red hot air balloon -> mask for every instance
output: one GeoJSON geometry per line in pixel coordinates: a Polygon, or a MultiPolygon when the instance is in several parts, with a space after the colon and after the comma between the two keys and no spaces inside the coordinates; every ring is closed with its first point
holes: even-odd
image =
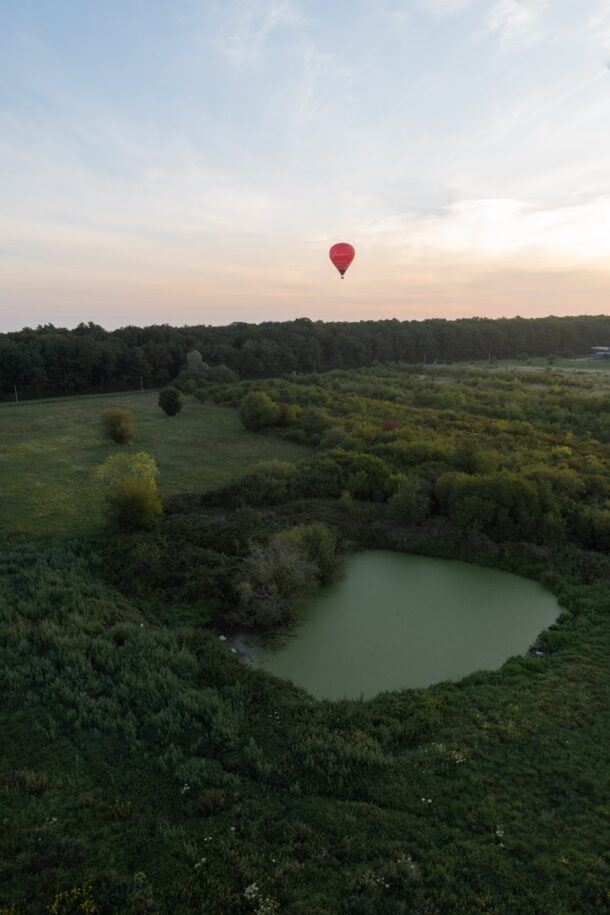
{"type": "Polygon", "coordinates": [[[339,272],[342,280],[347,269],[355,257],[355,250],[352,245],[345,243],[337,243],[332,246],[329,251],[329,256],[332,262],[339,272]]]}

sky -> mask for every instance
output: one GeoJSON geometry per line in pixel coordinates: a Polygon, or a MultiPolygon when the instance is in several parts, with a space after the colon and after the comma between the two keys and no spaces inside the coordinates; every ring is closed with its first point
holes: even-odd
{"type": "Polygon", "coordinates": [[[328,320],[605,313],[610,305],[610,0],[175,0],[0,0],[0,331],[49,323],[64,327],[91,320],[110,328],[131,324],[219,324],[307,317],[328,320]],[[343,282],[327,257],[331,243],[352,242],[357,255],[343,282]]]}

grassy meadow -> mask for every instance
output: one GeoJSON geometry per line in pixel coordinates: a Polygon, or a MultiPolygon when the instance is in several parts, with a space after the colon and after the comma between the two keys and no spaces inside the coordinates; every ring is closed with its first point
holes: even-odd
{"type": "Polygon", "coordinates": [[[159,468],[159,489],[163,497],[179,492],[205,490],[226,484],[259,461],[274,458],[293,460],[307,452],[298,445],[245,431],[234,410],[214,405],[202,405],[189,398],[177,418],[166,416],[158,406],[156,391],[131,394],[75,397],[62,400],[0,405],[0,478],[2,485],[0,504],[0,532],[83,535],[99,532],[104,520],[104,493],[95,480],[95,468],[121,447],[103,438],[100,418],[104,407],[117,404],[128,408],[135,417],[136,439],[127,449],[152,453],[159,468]]]}

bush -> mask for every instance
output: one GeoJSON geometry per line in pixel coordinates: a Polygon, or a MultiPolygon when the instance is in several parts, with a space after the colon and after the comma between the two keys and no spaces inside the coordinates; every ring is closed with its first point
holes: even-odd
{"type": "Polygon", "coordinates": [[[127,530],[147,530],[154,527],[159,516],[162,512],[162,505],[154,481],[150,479],[128,476],[120,479],[114,484],[110,496],[110,501],[114,514],[116,522],[120,528],[127,530]]]}
{"type": "Polygon", "coordinates": [[[245,577],[238,586],[241,608],[245,613],[240,621],[265,626],[281,625],[291,620],[295,603],[321,583],[330,579],[335,569],[335,536],[327,526],[319,522],[309,525],[299,525],[279,533],[264,547],[255,543],[242,567],[245,577]]]}
{"type": "Polygon", "coordinates": [[[172,416],[177,415],[182,409],[184,398],[181,392],[172,385],[161,390],[159,394],[158,404],[164,411],[167,415],[172,416]]]}
{"type": "Polygon", "coordinates": [[[290,542],[284,538],[271,541],[265,548],[256,543],[242,567],[245,575],[238,588],[241,608],[246,613],[241,617],[244,623],[253,623],[263,626],[278,626],[291,620],[294,602],[314,588],[318,582],[316,564],[309,560],[296,544],[290,542]]]}
{"type": "Polygon", "coordinates": [[[337,544],[335,534],[325,523],[299,524],[288,530],[280,532],[273,540],[277,542],[285,542],[295,545],[305,557],[316,565],[318,572],[318,577],[321,582],[327,582],[332,578],[336,570],[336,560],[335,556],[337,544]]]}
{"type": "Polygon", "coordinates": [[[267,461],[259,462],[250,473],[232,487],[240,501],[248,505],[265,506],[286,502],[294,493],[298,480],[297,467],[292,463],[272,459],[267,461]]]}
{"type": "Polygon", "coordinates": [[[221,812],[225,804],[225,793],[220,789],[214,788],[210,788],[202,794],[199,801],[199,805],[201,812],[204,816],[212,816],[221,812]]]}
{"type": "Polygon", "coordinates": [[[27,793],[33,795],[40,795],[48,788],[49,780],[45,772],[29,770],[21,770],[15,773],[14,780],[15,785],[22,789],[27,793]]]}
{"type": "Polygon", "coordinates": [[[418,524],[427,518],[430,512],[430,500],[422,490],[422,484],[418,478],[404,475],[390,501],[390,511],[395,518],[406,524],[418,524]]]}
{"type": "Polygon", "coordinates": [[[267,394],[261,391],[253,391],[246,395],[240,403],[239,412],[240,417],[245,427],[253,432],[276,424],[279,420],[279,409],[277,404],[275,404],[267,394]]]}
{"type": "Polygon", "coordinates": [[[102,423],[105,437],[119,444],[127,444],[133,441],[134,437],[134,421],[132,413],[125,408],[118,406],[111,406],[104,410],[102,414],[102,423]]]}
{"type": "Polygon", "coordinates": [[[98,466],[96,470],[96,478],[105,484],[111,485],[126,476],[150,480],[154,483],[158,474],[158,470],[155,460],[149,453],[141,451],[134,454],[122,452],[111,455],[103,464],[98,466]]]}
{"type": "Polygon", "coordinates": [[[238,374],[224,364],[220,364],[220,365],[212,367],[209,372],[209,380],[218,384],[230,384],[238,381],[238,374]]]}

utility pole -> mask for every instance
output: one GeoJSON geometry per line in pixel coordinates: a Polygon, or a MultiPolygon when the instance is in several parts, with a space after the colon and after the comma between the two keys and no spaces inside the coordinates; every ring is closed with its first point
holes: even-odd
{"type": "Polygon", "coordinates": [[[18,396],[17,387],[15,384],[14,386],[15,402],[18,403],[18,396]]]}
{"type": "Polygon", "coordinates": [[[140,376],[140,391],[143,392],[144,390],[143,383],[143,379],[141,375],[140,376]]]}

